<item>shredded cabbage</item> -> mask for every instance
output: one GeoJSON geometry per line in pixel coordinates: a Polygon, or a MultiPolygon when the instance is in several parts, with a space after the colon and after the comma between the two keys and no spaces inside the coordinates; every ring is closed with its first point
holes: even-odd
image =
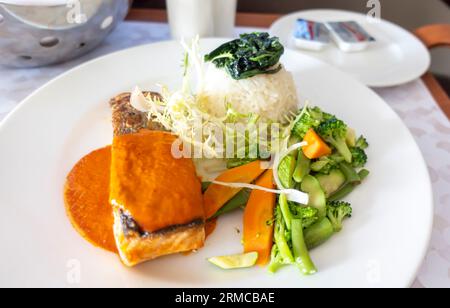
{"type": "Polygon", "coordinates": [[[234,188],[246,188],[254,190],[259,190],[271,193],[278,194],[283,194],[287,196],[287,200],[298,203],[303,204],[308,204],[309,200],[309,196],[307,194],[295,189],[280,189],[278,190],[274,189],[270,189],[257,185],[250,184],[244,183],[232,183],[217,181],[215,180],[211,183],[218,185],[234,188]]]}

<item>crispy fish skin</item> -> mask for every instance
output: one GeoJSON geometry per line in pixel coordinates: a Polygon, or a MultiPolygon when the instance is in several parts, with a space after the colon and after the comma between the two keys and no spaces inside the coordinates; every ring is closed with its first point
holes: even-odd
{"type": "Polygon", "coordinates": [[[205,225],[203,220],[195,221],[187,225],[173,226],[166,229],[151,233],[146,233],[142,234],[136,231],[128,230],[125,233],[126,228],[121,222],[123,218],[121,210],[116,208],[114,211],[114,224],[113,229],[120,257],[124,265],[132,267],[144,262],[152,260],[162,256],[175,253],[192,251],[203,247],[205,239],[205,225]]]}
{"type": "MultiPolygon", "coordinates": [[[[115,136],[137,133],[140,129],[159,130],[164,130],[164,128],[159,124],[152,121],[148,118],[147,114],[136,109],[131,105],[130,101],[131,93],[122,93],[110,100],[110,104],[112,111],[112,120],[114,135],[115,136]]],[[[154,92],[144,92],[144,95],[149,95],[153,98],[162,100],[161,94],[154,92]]]]}
{"type": "MultiPolygon", "coordinates": [[[[186,252],[198,249],[204,246],[205,239],[205,222],[204,218],[194,220],[187,224],[167,226],[165,228],[151,232],[148,232],[141,227],[126,210],[117,205],[113,205],[114,224],[113,229],[116,242],[121,259],[124,264],[131,267],[144,262],[166,255],[182,252],[186,252]]],[[[113,114],[113,121],[114,135],[119,136],[137,133],[142,129],[157,130],[164,130],[161,126],[153,122],[148,120],[147,114],[140,112],[130,105],[130,93],[123,93],[112,99],[110,102],[113,114]]],[[[160,97],[158,93],[147,92],[143,94],[148,94],[160,97]]]]}

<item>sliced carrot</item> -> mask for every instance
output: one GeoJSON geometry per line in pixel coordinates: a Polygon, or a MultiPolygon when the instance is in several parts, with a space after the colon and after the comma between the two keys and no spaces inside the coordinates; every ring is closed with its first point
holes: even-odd
{"type": "Polygon", "coordinates": [[[308,142],[306,146],[302,148],[304,153],[307,158],[311,159],[315,159],[323,156],[330,155],[332,152],[331,148],[327,145],[317,133],[312,129],[310,129],[306,134],[303,141],[304,141],[308,142]]]}
{"type": "MultiPolygon", "coordinates": [[[[257,190],[253,190],[251,194],[244,214],[244,230],[243,234],[244,238],[244,252],[258,252],[258,259],[257,264],[264,267],[270,260],[271,252],[273,244],[273,231],[274,227],[272,223],[270,223],[274,217],[274,209],[276,201],[276,197],[275,194],[257,190]]],[[[268,170],[258,180],[256,184],[270,189],[274,189],[273,176],[273,170],[268,170]]]]}
{"type": "MultiPolygon", "coordinates": [[[[221,208],[238,193],[243,189],[241,188],[232,188],[219,185],[211,184],[203,195],[206,218],[209,219],[221,208]]],[[[218,181],[230,183],[245,183],[249,184],[259,177],[265,170],[261,168],[261,161],[257,161],[235,168],[228,170],[219,176],[216,180],[218,181]]]]}

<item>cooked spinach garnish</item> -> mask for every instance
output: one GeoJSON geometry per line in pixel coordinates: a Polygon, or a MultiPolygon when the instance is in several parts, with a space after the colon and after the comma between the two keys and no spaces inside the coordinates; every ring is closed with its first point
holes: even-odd
{"type": "Polygon", "coordinates": [[[252,77],[259,74],[273,74],[278,72],[282,67],[279,61],[284,52],[284,48],[277,37],[270,37],[268,33],[256,33],[242,34],[239,38],[224,44],[205,56],[205,61],[214,63],[217,68],[226,69],[232,78],[238,80],[252,77]]]}

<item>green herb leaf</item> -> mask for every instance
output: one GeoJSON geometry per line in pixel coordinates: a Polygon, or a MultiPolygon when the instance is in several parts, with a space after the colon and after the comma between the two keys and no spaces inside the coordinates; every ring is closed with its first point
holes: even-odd
{"type": "Polygon", "coordinates": [[[217,68],[223,68],[229,73],[232,78],[238,80],[252,77],[259,74],[274,74],[281,70],[282,66],[278,63],[284,52],[284,48],[277,37],[270,37],[268,33],[264,33],[254,32],[256,33],[243,34],[237,39],[224,44],[205,56],[205,61],[214,63],[217,68]]]}

